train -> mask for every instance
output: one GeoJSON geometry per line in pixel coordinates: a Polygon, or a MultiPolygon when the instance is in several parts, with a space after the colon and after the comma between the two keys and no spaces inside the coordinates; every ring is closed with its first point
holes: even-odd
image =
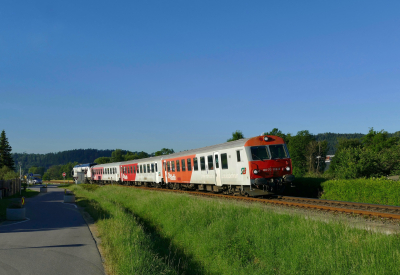
{"type": "Polygon", "coordinates": [[[246,138],[206,147],[165,155],[127,161],[103,164],[90,163],[75,166],[71,172],[76,183],[86,182],[92,184],[117,184],[188,190],[194,190],[214,192],[230,195],[236,195],[256,197],[280,194],[288,186],[292,186],[295,178],[292,171],[292,163],[287,146],[281,137],[270,135],[263,135],[250,138],[246,138]]]}

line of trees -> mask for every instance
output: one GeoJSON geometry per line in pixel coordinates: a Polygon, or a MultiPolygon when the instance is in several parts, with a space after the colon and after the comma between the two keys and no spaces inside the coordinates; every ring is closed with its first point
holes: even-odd
{"type": "Polygon", "coordinates": [[[135,152],[125,151],[120,149],[116,149],[116,150],[112,152],[111,157],[101,157],[94,160],[94,162],[98,164],[102,164],[116,162],[126,161],[146,158],[154,156],[166,155],[174,153],[174,149],[163,148],[162,149],[152,154],[148,154],[148,153],[142,151],[140,152],[135,152]]]}

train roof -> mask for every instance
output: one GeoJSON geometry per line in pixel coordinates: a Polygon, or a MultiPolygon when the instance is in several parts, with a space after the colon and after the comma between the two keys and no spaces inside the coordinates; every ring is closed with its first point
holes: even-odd
{"type": "MultiPolygon", "coordinates": [[[[167,159],[175,158],[183,156],[197,154],[225,149],[232,148],[247,146],[261,145],[259,140],[263,140],[263,136],[256,136],[258,137],[246,138],[237,140],[210,146],[194,149],[189,150],[171,154],[152,157],[119,162],[96,165],[97,167],[99,166],[103,167],[121,165],[127,165],[137,163],[153,162],[158,161],[162,159],[167,159]]],[[[283,139],[279,137],[275,136],[267,135],[273,139],[269,141],[271,144],[284,143],[283,139]]]]}
{"type": "Polygon", "coordinates": [[[74,167],[74,168],[83,167],[90,167],[95,165],[98,163],[88,163],[86,164],[79,164],[75,166],[74,167]]]}
{"type": "MultiPolygon", "coordinates": [[[[167,159],[175,158],[183,156],[203,153],[231,148],[241,147],[247,145],[247,146],[258,145],[260,139],[263,139],[264,136],[256,136],[258,137],[246,138],[237,140],[223,143],[215,145],[194,149],[189,150],[171,154],[141,159],[137,159],[128,161],[121,162],[120,165],[126,165],[136,163],[141,163],[148,162],[157,161],[161,159],[167,159]]],[[[284,143],[283,139],[279,137],[275,136],[268,135],[268,137],[272,137],[271,144],[284,143]]]]}

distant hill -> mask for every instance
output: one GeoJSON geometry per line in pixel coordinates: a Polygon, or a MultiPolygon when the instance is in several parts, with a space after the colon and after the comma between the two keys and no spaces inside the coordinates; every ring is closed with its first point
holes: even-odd
{"type": "Polygon", "coordinates": [[[66,164],[70,162],[87,163],[93,162],[96,158],[101,157],[110,157],[113,150],[82,149],[76,149],[72,150],[64,151],[56,153],[38,154],[16,153],[12,154],[16,168],[20,162],[24,168],[28,168],[33,166],[42,167],[48,168],[53,165],[62,165],[66,164]]]}
{"type": "MultiPolygon", "coordinates": [[[[328,132],[330,133],[324,133],[315,135],[316,140],[318,141],[322,141],[327,140],[328,144],[328,155],[334,155],[336,151],[339,137],[340,138],[352,139],[354,138],[361,139],[365,134],[358,133],[350,134],[342,134],[332,133],[328,132]]],[[[391,134],[389,132],[389,137],[395,136],[400,137],[400,130],[396,132],[391,134]]]]}

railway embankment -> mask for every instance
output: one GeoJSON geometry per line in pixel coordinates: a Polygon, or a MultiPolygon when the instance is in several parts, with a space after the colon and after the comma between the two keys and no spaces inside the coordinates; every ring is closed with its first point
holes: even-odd
{"type": "Polygon", "coordinates": [[[233,201],[189,196],[185,194],[152,191],[118,186],[106,186],[81,185],[69,187],[77,194],[77,203],[86,209],[94,219],[102,240],[101,244],[110,274],[182,274],[319,274],[323,273],[348,274],[391,274],[397,272],[400,261],[400,241],[397,235],[387,235],[355,228],[339,221],[327,222],[309,218],[294,212],[276,211],[264,205],[233,201]]]}

